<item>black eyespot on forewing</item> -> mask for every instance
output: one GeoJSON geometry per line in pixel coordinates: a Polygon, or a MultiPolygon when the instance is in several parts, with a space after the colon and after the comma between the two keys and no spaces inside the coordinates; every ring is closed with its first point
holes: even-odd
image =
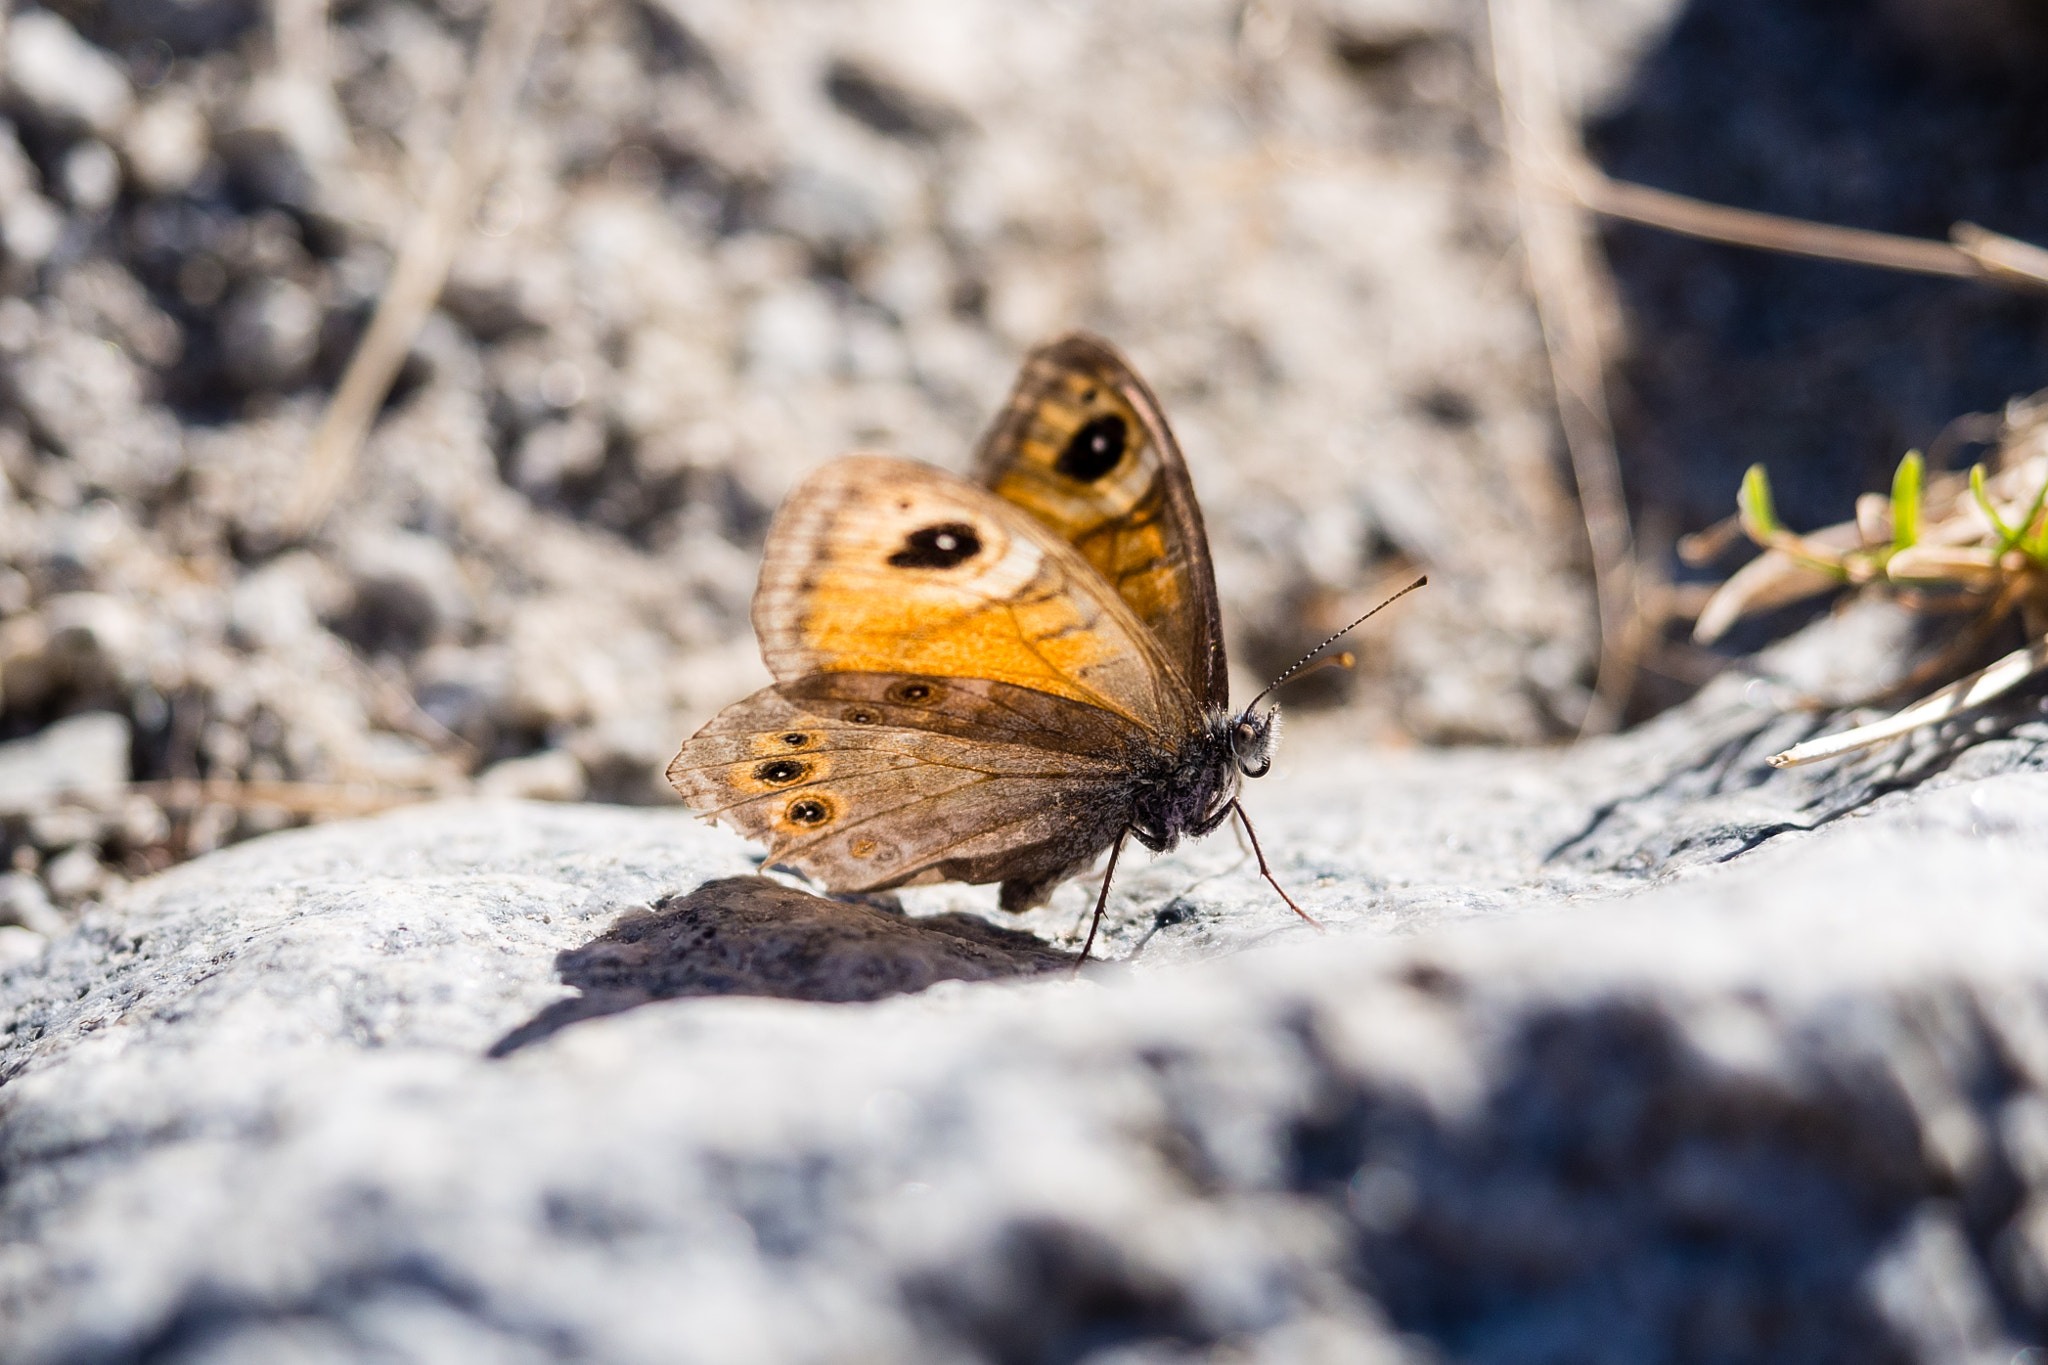
{"type": "Polygon", "coordinates": [[[1086,484],[1103,478],[1121,462],[1127,445],[1128,427],[1123,417],[1113,412],[1094,417],[1077,430],[1055,462],[1055,471],[1067,477],[1086,484]]]}
{"type": "Polygon", "coordinates": [[[954,567],[980,553],[984,545],[975,527],[965,523],[953,522],[925,527],[912,531],[898,550],[889,556],[888,564],[900,568],[943,569],[954,567]]]}
{"type": "Polygon", "coordinates": [[[809,743],[809,736],[802,732],[789,732],[781,736],[782,743],[793,748],[800,748],[809,743]]]}
{"type": "Polygon", "coordinates": [[[785,785],[798,780],[808,774],[810,768],[808,764],[790,759],[777,759],[761,763],[754,768],[754,775],[757,780],[776,785],[785,785]]]}

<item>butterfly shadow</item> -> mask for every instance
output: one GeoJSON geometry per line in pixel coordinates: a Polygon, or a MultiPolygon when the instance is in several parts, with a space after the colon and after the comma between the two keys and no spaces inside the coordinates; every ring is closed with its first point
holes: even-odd
{"type": "Polygon", "coordinates": [[[590,942],[557,954],[556,971],[581,994],[550,1005],[492,1045],[487,1056],[502,1057],[572,1024],[662,1000],[700,996],[746,995],[838,1003],[864,1002],[919,991],[941,980],[983,981],[1071,968],[1077,958],[1032,936],[956,912],[915,918],[873,900],[843,901],[816,896],[762,876],[741,876],[708,881],[687,894],[665,896],[643,910],[629,912],[590,942]]]}

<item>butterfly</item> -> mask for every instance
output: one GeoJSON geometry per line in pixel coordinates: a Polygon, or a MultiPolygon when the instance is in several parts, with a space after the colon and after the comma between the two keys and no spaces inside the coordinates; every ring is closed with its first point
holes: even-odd
{"type": "Polygon", "coordinates": [[[1091,949],[1118,858],[1130,837],[1157,853],[1216,829],[1235,812],[1252,838],[1261,873],[1295,912],[1315,924],[1275,881],[1237,799],[1241,781],[1269,771],[1277,736],[1277,709],[1231,708],[1217,594],[1203,520],[1185,464],[1154,394],[1108,342],[1077,332],[1041,345],[1028,356],[1005,409],[981,441],[971,482],[909,460],[849,455],[818,468],[789,495],[768,531],[751,617],[774,684],[725,709],[684,744],[667,775],[689,806],[769,845],[770,862],[791,865],[834,892],[863,892],[938,881],[1000,884],[1000,906],[1018,912],[1043,903],[1057,885],[1111,852],[1082,959],[1091,949]]]}

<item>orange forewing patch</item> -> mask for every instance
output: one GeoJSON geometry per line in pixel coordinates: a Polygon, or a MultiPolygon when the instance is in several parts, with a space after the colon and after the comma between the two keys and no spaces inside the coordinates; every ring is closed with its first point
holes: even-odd
{"type": "Polygon", "coordinates": [[[1180,733],[1200,713],[1150,631],[1067,544],[981,490],[919,465],[873,457],[854,457],[824,467],[792,495],[771,535],[754,612],[769,671],[787,681],[819,672],[889,673],[984,679],[1090,704],[1160,733],[1180,733]]]}

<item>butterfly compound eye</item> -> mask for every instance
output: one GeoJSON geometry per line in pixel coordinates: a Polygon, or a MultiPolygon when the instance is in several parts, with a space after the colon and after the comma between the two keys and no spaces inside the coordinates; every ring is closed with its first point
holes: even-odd
{"type": "Polygon", "coordinates": [[[889,556],[888,564],[901,568],[942,569],[951,568],[979,554],[984,545],[975,527],[965,523],[955,522],[923,527],[911,532],[898,550],[889,556]]]}
{"type": "Polygon", "coordinates": [[[1127,445],[1128,427],[1121,415],[1110,413],[1093,418],[1076,431],[1055,462],[1055,470],[1066,477],[1085,483],[1092,483],[1104,477],[1120,463],[1127,445]]]}
{"type": "Polygon", "coordinates": [[[1232,750],[1240,770],[1245,776],[1255,778],[1264,776],[1271,768],[1271,724],[1251,721],[1239,721],[1232,730],[1232,750]]]}

